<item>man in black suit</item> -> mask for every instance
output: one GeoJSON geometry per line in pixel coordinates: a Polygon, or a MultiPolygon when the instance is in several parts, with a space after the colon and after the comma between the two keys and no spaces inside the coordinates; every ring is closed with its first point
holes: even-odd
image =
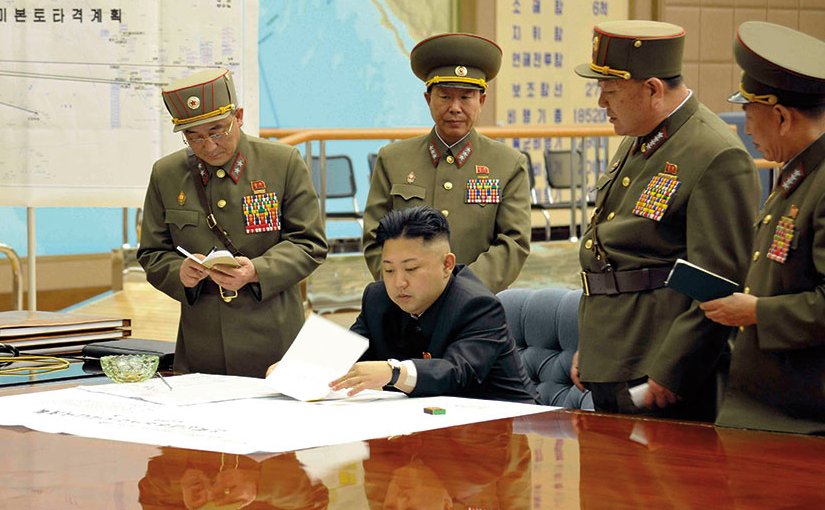
{"type": "Polygon", "coordinates": [[[467,267],[455,264],[455,256],[450,250],[449,227],[445,216],[430,207],[420,206],[407,209],[393,210],[380,220],[376,239],[382,248],[382,280],[368,285],[363,295],[361,312],[351,330],[370,340],[370,346],[361,359],[342,377],[331,383],[332,390],[348,389],[351,396],[363,390],[391,386],[411,396],[447,395],[529,403],[535,403],[534,388],[527,376],[506,323],[505,312],[500,302],[467,267]]]}

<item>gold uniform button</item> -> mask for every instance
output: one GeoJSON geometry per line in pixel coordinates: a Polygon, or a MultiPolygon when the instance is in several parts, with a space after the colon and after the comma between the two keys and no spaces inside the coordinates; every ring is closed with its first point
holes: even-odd
{"type": "Polygon", "coordinates": [[[738,328],[740,332],[744,332],[745,328],[744,326],[739,326],[739,328],[738,328]]]}
{"type": "Polygon", "coordinates": [[[608,222],[609,221],[612,220],[615,216],[615,212],[610,212],[607,217],[608,222]]]}
{"type": "Polygon", "coordinates": [[[752,259],[754,262],[757,261],[760,255],[760,253],[759,251],[754,251],[752,259]]]}
{"type": "Polygon", "coordinates": [[[749,287],[745,287],[743,291],[744,294],[750,294],[750,289],[749,287]]]}
{"type": "Polygon", "coordinates": [[[445,209],[446,210],[442,210],[441,212],[445,217],[449,216],[449,211],[445,209]]]}
{"type": "Polygon", "coordinates": [[[453,188],[453,184],[450,182],[445,182],[443,185],[444,189],[449,191],[450,190],[453,188]]]}
{"type": "Polygon", "coordinates": [[[772,217],[770,214],[769,214],[764,217],[762,222],[763,224],[767,224],[771,221],[772,217]]]}
{"type": "Polygon", "coordinates": [[[227,203],[226,200],[222,199],[221,199],[219,201],[218,199],[217,205],[219,208],[223,208],[225,207],[227,203]]]}
{"type": "Polygon", "coordinates": [[[585,248],[587,249],[591,249],[593,245],[593,243],[592,239],[588,239],[585,243],[585,248]]]}
{"type": "Polygon", "coordinates": [[[449,164],[453,164],[455,160],[455,159],[452,155],[448,155],[446,158],[446,162],[449,164]]]}
{"type": "Polygon", "coordinates": [[[218,169],[216,172],[216,176],[219,178],[224,178],[226,175],[226,173],[224,169],[218,169]]]}
{"type": "Polygon", "coordinates": [[[628,177],[624,177],[622,180],[622,184],[624,187],[628,187],[630,183],[630,178],[628,177]]]}

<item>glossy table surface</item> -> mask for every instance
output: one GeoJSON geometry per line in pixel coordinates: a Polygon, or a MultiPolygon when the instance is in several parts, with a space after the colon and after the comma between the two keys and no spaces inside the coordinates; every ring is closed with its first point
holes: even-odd
{"type": "MultiPolygon", "coordinates": [[[[19,427],[0,427],[0,509],[140,509],[185,508],[316,509],[442,509],[537,509],[594,508],[617,509],[678,508],[727,509],[750,508],[825,508],[825,438],[717,428],[712,426],[573,411],[554,411],[526,417],[493,421],[365,442],[360,444],[275,455],[240,456],[43,433],[19,427]],[[363,453],[358,457],[337,456],[346,451],[363,453]]],[[[0,395],[30,390],[5,388],[0,395]]],[[[271,433],[279,433],[274,421],[271,433]]]]}

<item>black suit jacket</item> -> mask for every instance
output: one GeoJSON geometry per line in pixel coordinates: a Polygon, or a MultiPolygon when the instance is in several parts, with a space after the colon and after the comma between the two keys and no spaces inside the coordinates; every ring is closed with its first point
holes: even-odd
{"type": "Polygon", "coordinates": [[[364,291],[361,312],[351,330],[369,339],[370,346],[360,360],[413,359],[417,372],[417,383],[410,396],[446,395],[530,403],[535,403],[535,390],[527,375],[507,325],[504,309],[498,300],[467,267],[461,265],[456,267],[445,290],[432,306],[416,320],[392,302],[382,281],[369,284],[364,291]]]}

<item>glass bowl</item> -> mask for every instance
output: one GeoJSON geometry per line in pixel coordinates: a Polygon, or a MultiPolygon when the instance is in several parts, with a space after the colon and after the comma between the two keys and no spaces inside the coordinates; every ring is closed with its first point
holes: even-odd
{"type": "Polygon", "coordinates": [[[159,356],[155,355],[140,354],[128,355],[108,355],[100,358],[101,367],[104,373],[112,380],[119,383],[140,382],[144,381],[152,377],[156,372],[159,361],[159,356]]]}

